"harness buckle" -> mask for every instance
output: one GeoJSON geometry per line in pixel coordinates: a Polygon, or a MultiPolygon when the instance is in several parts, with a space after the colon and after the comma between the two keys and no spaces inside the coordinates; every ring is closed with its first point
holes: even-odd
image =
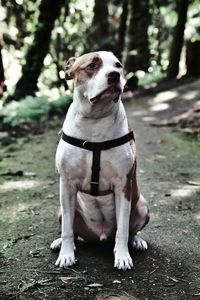
{"type": "Polygon", "coordinates": [[[82,147],[85,148],[86,143],[88,143],[87,139],[86,141],[83,142],[82,147]]]}
{"type": "Polygon", "coordinates": [[[98,185],[100,183],[98,182],[92,181],[89,183],[98,185]]]}

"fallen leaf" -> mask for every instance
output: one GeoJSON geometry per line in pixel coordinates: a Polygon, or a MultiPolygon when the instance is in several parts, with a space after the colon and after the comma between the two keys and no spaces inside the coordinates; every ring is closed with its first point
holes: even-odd
{"type": "Polygon", "coordinates": [[[112,283],[117,284],[122,282],[119,280],[114,280],[112,283]]]}
{"type": "Polygon", "coordinates": [[[36,175],[36,173],[32,172],[24,172],[23,175],[29,177],[35,177],[36,175]]]}
{"type": "Polygon", "coordinates": [[[55,197],[55,194],[48,194],[46,197],[46,199],[51,199],[55,197]]]}
{"type": "Polygon", "coordinates": [[[163,155],[154,155],[152,158],[153,161],[159,161],[167,158],[163,155]]]}
{"type": "Polygon", "coordinates": [[[67,276],[69,277],[62,277],[58,278],[64,283],[67,283],[71,280],[77,280],[77,277],[67,276]]]}
{"type": "Polygon", "coordinates": [[[97,283],[93,283],[86,286],[90,287],[102,287],[104,285],[97,283]]]}

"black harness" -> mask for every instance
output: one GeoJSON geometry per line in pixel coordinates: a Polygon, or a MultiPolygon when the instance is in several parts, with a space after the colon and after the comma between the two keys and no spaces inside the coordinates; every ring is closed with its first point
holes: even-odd
{"type": "Polygon", "coordinates": [[[126,143],[132,140],[135,140],[134,137],[133,131],[130,131],[129,133],[119,138],[102,142],[91,142],[84,140],[79,139],[66,135],[63,131],[61,137],[65,142],[66,142],[74,146],[94,152],[93,153],[92,166],[91,185],[91,189],[90,194],[94,196],[98,196],[99,194],[99,183],[100,163],[101,151],[103,150],[107,150],[121,145],[126,143]]]}

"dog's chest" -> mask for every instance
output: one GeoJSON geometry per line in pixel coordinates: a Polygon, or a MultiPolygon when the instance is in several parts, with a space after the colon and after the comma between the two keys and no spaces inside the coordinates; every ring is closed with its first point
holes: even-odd
{"type": "Polygon", "coordinates": [[[131,166],[132,158],[130,151],[130,144],[120,146],[109,150],[101,151],[99,186],[99,192],[104,194],[104,192],[109,193],[105,195],[96,197],[90,195],[92,167],[92,151],[84,150],[68,144],[61,140],[61,141],[58,147],[57,156],[57,160],[58,168],[62,168],[61,172],[65,174],[65,180],[70,181],[73,186],[78,186],[77,208],[88,227],[94,233],[100,238],[110,236],[115,230],[116,226],[114,192],[114,186],[122,184],[122,178],[126,179],[126,175],[131,166]]]}
{"type": "MultiPolygon", "coordinates": [[[[78,190],[90,192],[90,186],[92,174],[92,167],[93,155],[92,151],[85,150],[68,144],[61,140],[58,147],[57,155],[56,159],[57,163],[58,171],[61,169],[62,174],[64,171],[66,180],[70,181],[73,185],[78,187],[78,190]]],[[[132,165],[133,158],[130,149],[130,145],[123,145],[109,150],[101,151],[100,160],[99,185],[99,191],[104,191],[113,190],[113,184],[128,173],[132,165]]]]}
{"type": "Polygon", "coordinates": [[[116,227],[115,209],[114,194],[112,193],[104,196],[100,196],[96,197],[80,192],[79,191],[77,199],[77,209],[81,215],[87,225],[87,227],[101,239],[105,238],[105,239],[113,233],[116,227]]]}

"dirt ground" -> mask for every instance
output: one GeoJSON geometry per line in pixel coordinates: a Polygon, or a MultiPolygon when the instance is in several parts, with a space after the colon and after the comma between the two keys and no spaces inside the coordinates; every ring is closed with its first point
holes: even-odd
{"type": "MultiPolygon", "coordinates": [[[[151,217],[150,223],[140,235],[148,241],[149,249],[144,253],[131,251],[135,267],[130,271],[118,271],[113,268],[113,245],[102,244],[98,245],[78,241],[76,254],[77,262],[73,269],[61,270],[54,266],[58,253],[51,252],[49,246],[52,241],[59,236],[60,228],[56,218],[56,213],[58,206],[58,180],[54,167],[54,156],[58,138],[57,133],[59,129],[51,130],[37,136],[28,136],[0,149],[0,295],[0,300],[18,299],[22,300],[35,299],[60,299],[101,300],[99,299],[177,300],[200,299],[200,228],[200,142],[173,132],[171,128],[154,127],[150,125],[167,114],[174,111],[173,100],[173,91],[175,97],[185,97],[187,102],[186,90],[174,89],[168,96],[164,102],[164,94],[160,95],[159,103],[159,95],[127,100],[125,104],[130,123],[135,132],[137,144],[138,168],[139,183],[144,196],[148,199],[151,217]],[[160,102],[168,104],[167,111],[165,105],[159,106],[160,102]]],[[[190,90],[193,96],[198,88],[192,85],[190,90]]]]}

